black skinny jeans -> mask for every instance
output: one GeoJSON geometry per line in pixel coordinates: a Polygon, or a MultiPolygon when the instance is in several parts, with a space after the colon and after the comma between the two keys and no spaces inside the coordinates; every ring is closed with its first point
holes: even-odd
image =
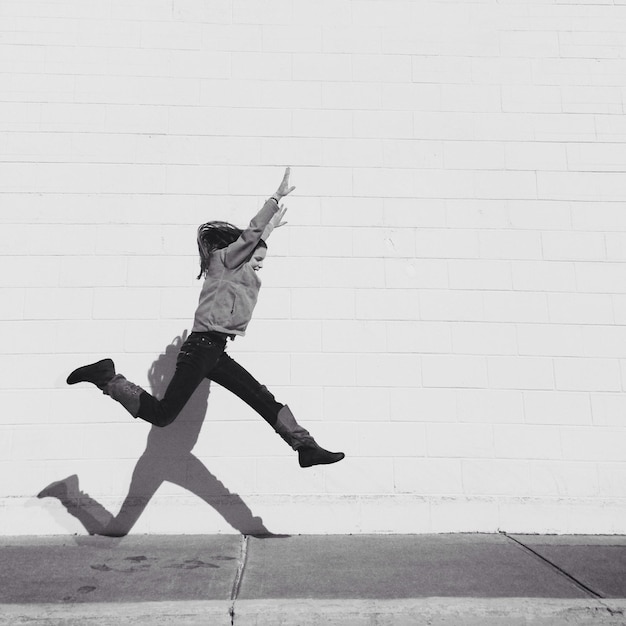
{"type": "Polygon", "coordinates": [[[226,336],[219,333],[207,332],[192,332],[182,346],[178,355],[175,373],[162,399],[158,400],[145,391],[140,395],[139,417],[159,427],[163,427],[173,422],[204,378],[208,378],[234,393],[264,418],[271,426],[275,425],[278,414],[283,405],[277,402],[271,393],[225,352],[226,336]]]}

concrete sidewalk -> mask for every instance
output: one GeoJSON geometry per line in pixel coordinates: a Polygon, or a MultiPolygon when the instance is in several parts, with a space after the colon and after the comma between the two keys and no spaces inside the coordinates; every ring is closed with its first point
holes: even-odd
{"type": "Polygon", "coordinates": [[[626,624],[626,537],[450,534],[446,535],[418,535],[243,537],[238,535],[93,537],[17,537],[0,539],[0,624],[87,624],[92,625],[147,624],[204,625],[297,624],[429,624],[434,625],[481,624],[626,624]]]}

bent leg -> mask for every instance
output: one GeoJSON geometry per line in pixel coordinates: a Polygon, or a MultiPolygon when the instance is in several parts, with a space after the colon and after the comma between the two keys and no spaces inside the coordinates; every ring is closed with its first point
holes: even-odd
{"type": "Polygon", "coordinates": [[[159,427],[167,426],[174,421],[194,392],[207,375],[215,366],[223,353],[224,345],[208,338],[192,334],[182,346],[177,359],[176,371],[166,390],[163,398],[159,400],[145,391],[141,395],[137,416],[159,427]]]}
{"type": "Polygon", "coordinates": [[[205,376],[203,371],[187,364],[179,364],[172,379],[169,384],[163,398],[159,400],[144,390],[139,397],[139,408],[137,413],[138,417],[158,427],[164,427],[172,423],[184,407],[205,376]]]}
{"type": "Polygon", "coordinates": [[[341,452],[336,453],[325,450],[318,445],[308,431],[298,424],[288,406],[278,403],[271,392],[224,352],[220,357],[214,369],[208,373],[208,377],[233,393],[243,400],[265,419],[274,429],[277,434],[294,449],[298,452],[300,467],[310,467],[316,465],[334,463],[343,459],[345,455],[341,452]]]}

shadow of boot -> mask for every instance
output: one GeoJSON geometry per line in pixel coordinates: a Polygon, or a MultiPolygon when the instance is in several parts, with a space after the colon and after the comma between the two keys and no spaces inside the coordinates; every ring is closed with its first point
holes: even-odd
{"type": "Polygon", "coordinates": [[[53,482],[36,495],[40,499],[47,497],[57,498],[70,514],[79,520],[90,535],[101,534],[102,530],[108,526],[113,518],[112,514],[104,508],[101,504],[79,489],[78,477],[74,474],[62,480],[53,482]]]}

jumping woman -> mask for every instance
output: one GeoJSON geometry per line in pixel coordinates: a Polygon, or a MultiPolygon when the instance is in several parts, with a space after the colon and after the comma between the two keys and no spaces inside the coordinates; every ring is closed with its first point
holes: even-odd
{"type": "Polygon", "coordinates": [[[289,168],[287,168],[280,186],[243,231],[226,222],[217,221],[207,222],[199,227],[197,237],[200,259],[200,277],[204,279],[191,333],[180,349],[174,375],[166,390],[163,398],[159,400],[115,371],[114,362],[109,358],[75,369],[67,379],[67,384],[89,382],[117,401],[134,417],[138,417],[158,427],[165,427],[174,421],[203,379],[207,378],[230,390],[259,413],[298,454],[300,467],[334,463],[345,458],[342,452],[329,452],[318,445],[308,431],[299,425],[288,406],[278,403],[270,391],[225,353],[226,341],[244,335],[256,304],[261,283],[258,276],[267,252],[267,238],[275,228],[282,226],[286,209],[280,200],[296,188],[289,186],[289,168]]]}

